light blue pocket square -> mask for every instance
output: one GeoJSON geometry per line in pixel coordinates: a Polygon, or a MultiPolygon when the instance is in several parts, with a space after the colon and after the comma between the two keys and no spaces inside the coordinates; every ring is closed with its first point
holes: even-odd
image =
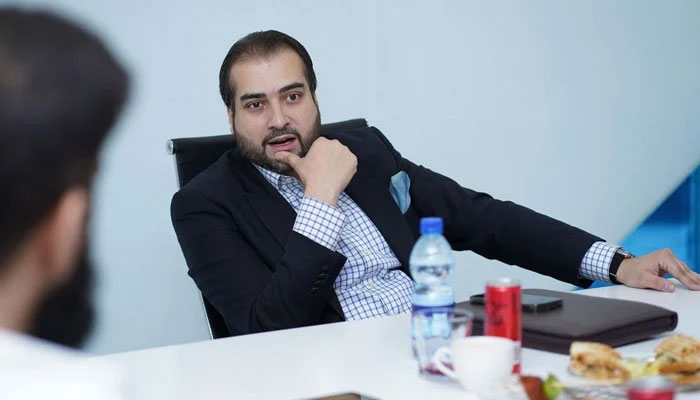
{"type": "Polygon", "coordinates": [[[406,213],[411,203],[411,199],[409,191],[410,187],[410,178],[403,170],[391,177],[389,188],[390,193],[400,209],[402,214],[406,213]]]}

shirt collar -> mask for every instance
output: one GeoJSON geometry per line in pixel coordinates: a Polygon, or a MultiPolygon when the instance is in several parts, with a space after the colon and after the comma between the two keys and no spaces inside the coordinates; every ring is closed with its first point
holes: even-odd
{"type": "Polygon", "coordinates": [[[302,186],[300,182],[295,178],[284,175],[264,168],[254,163],[253,164],[261,173],[266,180],[278,191],[283,191],[291,185],[298,182],[298,186],[302,186]]]}

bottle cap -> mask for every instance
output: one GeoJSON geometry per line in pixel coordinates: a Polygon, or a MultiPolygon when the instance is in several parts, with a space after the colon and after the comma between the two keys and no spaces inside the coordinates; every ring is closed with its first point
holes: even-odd
{"type": "Polygon", "coordinates": [[[428,217],[424,218],[421,218],[420,223],[420,228],[421,234],[429,234],[433,233],[442,234],[443,232],[443,222],[442,218],[438,217],[428,217]]]}

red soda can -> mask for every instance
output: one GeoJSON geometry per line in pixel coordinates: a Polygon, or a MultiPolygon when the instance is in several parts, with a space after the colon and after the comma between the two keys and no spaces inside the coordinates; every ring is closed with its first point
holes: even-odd
{"type": "Polygon", "coordinates": [[[672,381],[662,376],[650,376],[634,380],[629,383],[627,387],[627,400],[673,400],[675,393],[675,387],[672,381]]]}
{"type": "Polygon", "coordinates": [[[490,336],[498,336],[508,338],[517,343],[516,349],[515,362],[513,368],[513,374],[520,374],[521,368],[522,313],[521,306],[521,287],[518,281],[508,278],[503,278],[487,282],[485,296],[485,313],[486,311],[484,334],[490,336]]]}

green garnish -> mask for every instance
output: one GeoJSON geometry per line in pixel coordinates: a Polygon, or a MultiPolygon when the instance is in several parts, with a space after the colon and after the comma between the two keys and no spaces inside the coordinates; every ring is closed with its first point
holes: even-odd
{"type": "Polygon", "coordinates": [[[550,400],[555,400],[564,389],[564,386],[561,384],[556,376],[550,373],[547,378],[543,383],[543,391],[546,397],[550,400]]]}

